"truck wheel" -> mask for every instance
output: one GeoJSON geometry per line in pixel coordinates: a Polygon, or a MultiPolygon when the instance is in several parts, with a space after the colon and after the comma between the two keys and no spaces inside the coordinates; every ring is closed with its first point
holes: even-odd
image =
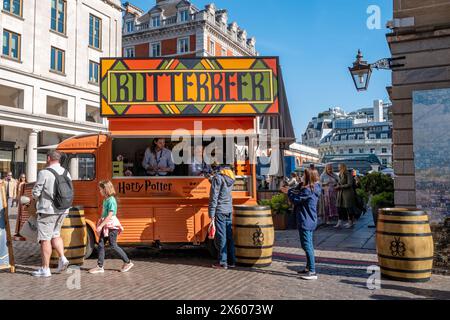
{"type": "Polygon", "coordinates": [[[87,227],[87,241],[86,250],[85,259],[88,259],[93,253],[95,249],[95,238],[94,233],[90,227],[87,227]]]}
{"type": "Polygon", "coordinates": [[[216,259],[218,255],[218,252],[214,242],[214,239],[209,239],[208,237],[205,241],[206,249],[207,249],[209,253],[212,258],[216,259]]]}

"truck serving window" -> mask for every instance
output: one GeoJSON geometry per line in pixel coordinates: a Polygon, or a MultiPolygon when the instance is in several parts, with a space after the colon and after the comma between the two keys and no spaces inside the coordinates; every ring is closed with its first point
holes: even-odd
{"type": "Polygon", "coordinates": [[[71,176],[73,181],[90,181],[95,180],[96,175],[95,168],[96,170],[95,156],[92,154],[71,154],[65,153],[62,160],[62,165],[68,170],[71,176]]]}
{"type": "MultiPolygon", "coordinates": [[[[182,178],[187,177],[196,178],[203,178],[214,169],[214,161],[205,159],[205,155],[210,153],[205,151],[211,143],[210,141],[204,141],[200,144],[194,145],[194,138],[191,138],[191,142],[190,146],[186,146],[185,150],[190,150],[190,160],[186,162],[180,161],[184,154],[180,149],[180,141],[172,141],[170,137],[150,137],[146,138],[138,137],[133,137],[127,138],[118,137],[113,138],[112,149],[112,158],[113,178],[118,178],[167,177],[182,178]]],[[[247,191],[251,173],[248,154],[248,147],[244,146],[240,146],[235,144],[235,158],[233,166],[237,178],[235,186],[236,191],[247,191]]],[[[222,154],[212,152],[212,158],[218,159],[220,163],[225,163],[228,151],[226,149],[226,143],[224,143],[224,149],[222,154]]]]}

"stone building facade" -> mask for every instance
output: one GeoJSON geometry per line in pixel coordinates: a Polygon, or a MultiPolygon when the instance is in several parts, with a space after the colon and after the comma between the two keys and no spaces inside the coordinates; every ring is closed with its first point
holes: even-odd
{"type": "Polygon", "coordinates": [[[2,48],[0,59],[0,171],[3,174],[12,170],[15,176],[26,172],[30,182],[35,181],[38,169],[45,167],[45,150],[38,151],[37,147],[57,144],[69,136],[107,130],[106,120],[100,117],[99,106],[99,61],[102,56],[121,56],[122,7],[119,0],[39,0],[21,1],[1,0],[0,23],[0,44],[2,48]]]}
{"type": "MultiPolygon", "coordinates": [[[[391,100],[393,104],[393,158],[395,172],[397,176],[395,180],[395,204],[400,207],[414,207],[421,204],[416,203],[416,185],[413,138],[413,96],[415,91],[450,88],[450,0],[419,1],[415,0],[394,0],[394,20],[389,24],[392,30],[386,37],[393,57],[405,57],[401,62],[405,66],[394,69],[392,73],[392,88],[389,88],[391,100]]],[[[448,259],[448,248],[446,253],[437,248],[437,257],[436,262],[440,263],[439,268],[450,270],[448,259]]],[[[435,239],[444,239],[440,235],[436,235],[435,239]]],[[[442,240],[439,244],[442,248],[442,240]]]]}

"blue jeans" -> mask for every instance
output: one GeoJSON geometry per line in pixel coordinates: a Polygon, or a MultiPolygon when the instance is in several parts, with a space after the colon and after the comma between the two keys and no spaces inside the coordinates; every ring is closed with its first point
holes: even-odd
{"type": "Polygon", "coordinates": [[[232,232],[232,213],[226,214],[220,213],[216,213],[215,220],[216,232],[214,242],[215,240],[215,245],[218,251],[218,259],[220,264],[224,266],[230,265],[234,265],[236,261],[235,252],[234,242],[232,232]]]}
{"type": "Polygon", "coordinates": [[[307,269],[311,272],[315,273],[315,259],[314,255],[313,238],[313,231],[309,231],[301,229],[299,229],[300,240],[302,249],[304,250],[306,254],[307,262],[306,269],[307,269]]]}

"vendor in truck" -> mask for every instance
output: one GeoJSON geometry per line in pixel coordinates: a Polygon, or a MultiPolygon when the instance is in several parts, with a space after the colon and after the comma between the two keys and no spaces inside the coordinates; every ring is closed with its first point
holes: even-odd
{"type": "Polygon", "coordinates": [[[165,176],[170,175],[174,171],[175,167],[173,160],[172,152],[165,147],[165,138],[154,138],[150,147],[146,149],[143,160],[142,165],[146,172],[150,176],[165,176]]]}

